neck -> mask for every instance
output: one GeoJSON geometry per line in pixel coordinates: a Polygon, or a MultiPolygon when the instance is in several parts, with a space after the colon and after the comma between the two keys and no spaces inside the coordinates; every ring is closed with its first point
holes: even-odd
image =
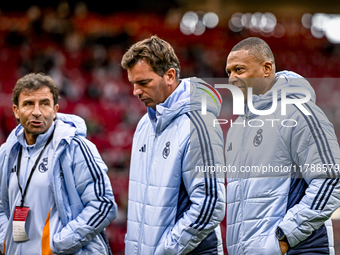
{"type": "Polygon", "coordinates": [[[38,135],[34,135],[30,134],[30,135],[25,132],[26,142],[28,145],[33,145],[37,142],[36,141],[38,135]]]}
{"type": "MultiPolygon", "coordinates": [[[[166,97],[161,103],[164,103],[171,95],[176,89],[179,86],[180,82],[181,81],[177,80],[173,83],[174,84],[169,86],[169,90],[168,90],[169,92],[166,97]]],[[[150,108],[152,108],[152,109],[156,111],[156,105],[150,108]]]]}
{"type": "Polygon", "coordinates": [[[271,77],[270,79],[269,77],[270,81],[268,86],[268,90],[267,91],[271,89],[275,83],[276,81],[275,77],[271,77]]]}
{"type": "Polygon", "coordinates": [[[172,85],[171,88],[169,96],[175,91],[178,86],[179,86],[180,82],[179,80],[175,80],[174,85],[173,83],[173,87],[172,85]]]}
{"type": "Polygon", "coordinates": [[[272,88],[276,81],[275,79],[275,75],[274,77],[270,76],[266,79],[264,80],[268,80],[268,81],[261,94],[264,94],[272,88]]]}

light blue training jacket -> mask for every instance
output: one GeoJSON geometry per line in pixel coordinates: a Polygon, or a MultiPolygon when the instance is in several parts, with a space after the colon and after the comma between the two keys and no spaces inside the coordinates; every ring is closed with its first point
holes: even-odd
{"type": "MultiPolygon", "coordinates": [[[[108,254],[108,247],[101,233],[117,215],[117,208],[109,179],[106,173],[107,169],[94,144],[86,139],[86,126],[84,120],[77,116],[58,113],[54,124],[56,128],[51,143],[55,150],[51,157],[53,173],[53,191],[50,195],[54,197],[62,226],[61,230],[56,233],[48,233],[50,237],[50,252],[54,254],[75,254],[79,255],[92,254],[108,254]]],[[[8,182],[11,168],[17,159],[19,144],[17,136],[24,131],[22,126],[18,125],[11,133],[6,142],[1,146],[0,155],[0,182],[1,186],[0,207],[0,245],[3,253],[5,235],[12,235],[12,228],[6,229],[13,217],[13,208],[10,208],[8,194],[8,182]]],[[[22,254],[41,254],[41,247],[26,247],[22,254]]],[[[60,229],[54,226],[49,226],[49,229],[60,229]]],[[[29,202],[27,197],[25,204],[29,202]]],[[[30,236],[36,236],[32,232],[30,236]]]]}
{"type": "Polygon", "coordinates": [[[222,130],[219,126],[213,127],[213,121],[219,114],[222,102],[219,93],[202,80],[195,78],[182,80],[174,92],[167,98],[165,102],[156,106],[156,112],[149,107],[147,113],[140,121],[134,133],[130,170],[127,231],[125,242],[126,246],[125,253],[131,255],[197,254],[204,251],[208,254],[223,254],[221,235],[219,225],[225,214],[225,194],[224,175],[220,179],[215,172],[209,171],[203,173],[195,172],[196,167],[224,165],[223,138],[222,130]],[[206,98],[207,104],[207,115],[201,115],[201,107],[202,97],[206,98]]]}
{"type": "Polygon", "coordinates": [[[275,236],[275,232],[278,226],[284,231],[291,248],[286,254],[334,254],[333,232],[330,218],[332,214],[340,205],[340,189],[339,174],[340,152],[333,126],[319,107],[315,103],[316,97],[313,89],[307,80],[293,72],[285,71],[276,74],[277,81],[271,89],[263,95],[253,97],[253,102],[255,109],[262,110],[271,109],[273,90],[278,90],[278,103],[276,111],[269,115],[261,116],[251,113],[247,107],[245,115],[239,117],[235,122],[247,124],[237,124],[229,129],[226,141],[226,165],[235,166],[235,172],[227,173],[227,246],[229,255],[244,254],[281,255],[278,241],[275,236]],[[305,89],[311,93],[311,100],[301,105],[313,115],[307,116],[296,105],[288,104],[286,115],[281,115],[281,92],[283,88],[291,90],[287,95],[288,99],[305,98],[304,93],[291,91],[294,89],[305,89]]]}

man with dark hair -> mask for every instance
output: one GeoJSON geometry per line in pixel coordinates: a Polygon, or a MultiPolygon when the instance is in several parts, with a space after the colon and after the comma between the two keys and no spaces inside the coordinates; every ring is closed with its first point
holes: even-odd
{"type": "Polygon", "coordinates": [[[52,78],[41,73],[37,74],[31,73],[18,80],[13,91],[13,110],[15,117],[20,123],[11,133],[0,149],[0,248],[3,253],[8,254],[44,255],[51,254],[111,254],[104,230],[116,216],[117,209],[109,179],[106,173],[107,169],[94,144],[86,139],[86,124],[80,117],[57,113],[59,94],[57,87],[52,78]]]}
{"type": "Polygon", "coordinates": [[[275,63],[273,54],[267,43],[258,38],[252,37],[242,41],[233,47],[228,57],[227,65],[230,63],[226,70],[229,76],[229,81],[232,85],[234,81],[234,73],[238,78],[241,74],[241,77],[246,78],[240,81],[237,86],[241,89],[245,96],[245,101],[247,98],[247,93],[248,87],[252,88],[254,94],[258,95],[263,94],[271,88],[275,82],[275,63]]]}
{"type": "Polygon", "coordinates": [[[230,53],[227,59],[226,70],[229,76],[229,83],[243,90],[245,101],[245,114],[239,117],[228,131],[225,148],[226,162],[240,171],[227,175],[227,246],[229,254],[259,254],[264,255],[285,254],[334,254],[334,246],[331,215],[340,205],[340,189],[339,174],[340,152],[333,126],[319,107],[315,103],[316,95],[308,81],[296,73],[285,71],[275,73],[275,62],[270,48],[261,38],[248,38],[237,44],[230,53]],[[281,106],[281,101],[290,99],[289,104],[281,106]]]}
{"type": "Polygon", "coordinates": [[[156,36],[152,36],[131,46],[122,58],[122,65],[127,71],[129,80],[133,86],[133,94],[138,97],[147,107],[147,112],[137,126],[133,141],[130,170],[127,232],[125,242],[126,246],[125,253],[130,255],[135,254],[151,255],[176,254],[223,254],[221,235],[219,225],[225,215],[225,195],[224,176],[217,177],[216,172],[209,169],[224,165],[222,129],[218,126],[213,128],[213,121],[219,114],[222,102],[219,93],[202,80],[194,78],[188,79],[179,79],[179,61],[170,44],[156,36]],[[202,96],[207,99],[207,114],[201,114],[201,106],[202,96]]]}
{"type": "Polygon", "coordinates": [[[138,42],[126,52],[123,59],[121,64],[124,69],[129,69],[133,67],[138,61],[143,59],[146,63],[150,65],[154,72],[163,77],[166,71],[172,68],[175,70],[175,76],[178,82],[180,75],[180,64],[172,46],[163,40],[156,36],[153,36],[148,39],[140,41],[138,42]]]}
{"type": "MultiPolygon", "coordinates": [[[[266,42],[259,38],[255,37],[251,37],[242,41],[237,44],[232,48],[231,52],[235,52],[241,50],[247,50],[250,55],[254,56],[257,60],[261,62],[265,61],[269,61],[274,65],[275,65],[275,61],[274,56],[270,48],[266,42]]],[[[275,72],[275,67],[274,70],[275,72]]]]}

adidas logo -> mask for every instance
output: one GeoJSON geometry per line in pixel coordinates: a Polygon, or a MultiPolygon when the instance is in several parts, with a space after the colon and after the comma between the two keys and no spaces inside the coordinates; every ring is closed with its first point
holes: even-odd
{"type": "Polygon", "coordinates": [[[232,143],[230,143],[228,148],[227,151],[228,152],[232,150],[232,143]]]}
{"type": "Polygon", "coordinates": [[[139,150],[139,152],[146,152],[146,144],[144,144],[139,150]]]}

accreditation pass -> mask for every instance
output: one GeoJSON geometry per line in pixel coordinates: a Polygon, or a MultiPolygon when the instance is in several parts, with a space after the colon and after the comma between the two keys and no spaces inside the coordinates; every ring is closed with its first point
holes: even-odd
{"type": "Polygon", "coordinates": [[[29,239],[25,230],[25,225],[27,217],[29,211],[29,207],[22,207],[16,206],[15,209],[13,219],[13,240],[16,242],[21,242],[29,240],[29,239]]]}

